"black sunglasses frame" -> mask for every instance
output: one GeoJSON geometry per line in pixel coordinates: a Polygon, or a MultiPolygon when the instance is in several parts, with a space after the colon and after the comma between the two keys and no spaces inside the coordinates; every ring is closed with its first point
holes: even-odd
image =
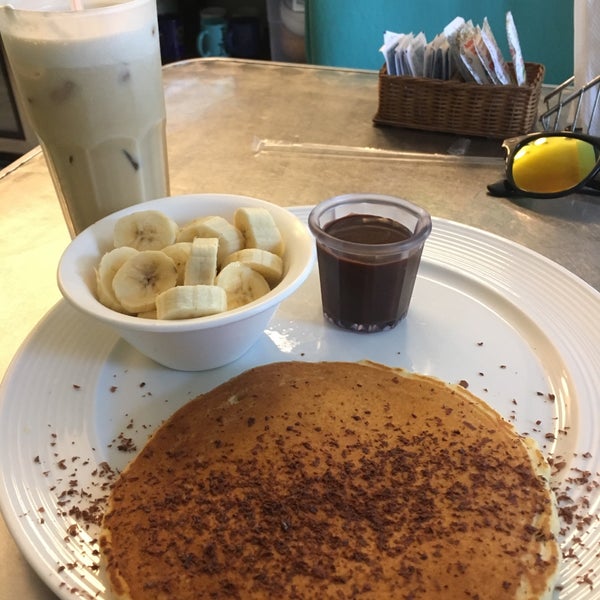
{"type": "Polygon", "coordinates": [[[591,171],[582,181],[568,189],[550,193],[529,192],[520,188],[514,181],[512,170],[515,155],[524,146],[538,139],[548,137],[564,137],[582,140],[591,144],[600,155],[600,137],[579,133],[567,131],[563,132],[540,132],[504,140],[502,146],[507,152],[505,171],[506,175],[504,180],[488,185],[488,191],[495,196],[516,196],[536,198],[555,198],[564,196],[574,193],[582,193],[600,196],[600,182],[594,179],[600,171],[600,158],[591,171]]]}

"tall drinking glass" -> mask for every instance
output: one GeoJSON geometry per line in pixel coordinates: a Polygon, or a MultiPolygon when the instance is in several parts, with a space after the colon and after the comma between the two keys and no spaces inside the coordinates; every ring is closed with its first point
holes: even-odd
{"type": "Polygon", "coordinates": [[[166,120],[156,8],[156,0],[76,0],[81,6],[72,7],[69,0],[11,0],[11,5],[0,6],[0,31],[15,80],[33,128],[39,139],[71,236],[76,234],[105,215],[135,203],[168,195],[169,189],[165,132],[166,120]]]}

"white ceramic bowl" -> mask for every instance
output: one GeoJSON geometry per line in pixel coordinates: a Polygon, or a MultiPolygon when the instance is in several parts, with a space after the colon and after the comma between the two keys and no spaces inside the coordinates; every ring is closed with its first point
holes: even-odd
{"type": "Polygon", "coordinates": [[[161,364],[174,369],[192,371],[215,368],[234,361],[248,351],[261,335],[279,304],[296,290],[307,277],[312,269],[315,258],[314,241],[306,226],[288,210],[265,201],[243,196],[211,194],[198,194],[171,197],[154,200],[132,206],[105,217],[82,232],[71,242],[61,257],[58,269],[58,284],[62,294],[74,307],[111,327],[140,352],[161,364]],[[112,239],[115,222],[122,216],[141,210],[153,209],[162,211],[181,225],[199,216],[220,215],[231,220],[235,209],[241,206],[264,207],[270,211],[285,240],[284,275],[283,280],[266,295],[242,307],[216,315],[185,320],[153,320],[120,314],[102,305],[95,297],[95,269],[102,255],[113,247],[112,239]]]}

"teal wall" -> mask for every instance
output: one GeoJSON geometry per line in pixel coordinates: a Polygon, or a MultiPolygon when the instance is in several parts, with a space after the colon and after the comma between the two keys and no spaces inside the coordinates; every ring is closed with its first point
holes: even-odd
{"type": "Polygon", "coordinates": [[[314,64],[354,68],[377,69],[383,64],[383,57],[379,51],[385,30],[416,33],[423,31],[429,41],[457,15],[470,20],[480,25],[486,15],[507,61],[509,57],[505,31],[505,15],[508,10],[512,12],[519,34],[525,61],[543,63],[546,68],[545,82],[549,84],[561,83],[573,74],[573,0],[306,0],[307,40],[307,60],[314,64]]]}

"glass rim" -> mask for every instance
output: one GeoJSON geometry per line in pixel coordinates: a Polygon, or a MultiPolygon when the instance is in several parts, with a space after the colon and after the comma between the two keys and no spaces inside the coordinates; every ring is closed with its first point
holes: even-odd
{"type": "MultiPolygon", "coordinates": [[[[370,257],[398,255],[409,253],[422,247],[432,231],[432,219],[428,211],[408,200],[390,195],[366,193],[354,193],[335,196],[321,202],[313,207],[308,217],[308,226],[317,241],[341,253],[370,257]],[[393,242],[373,244],[347,241],[336,237],[326,232],[319,223],[320,217],[327,211],[342,205],[357,205],[369,202],[383,206],[406,210],[416,219],[417,223],[414,231],[410,237],[404,240],[393,242]]],[[[348,214],[370,214],[364,211],[348,212],[348,214]]]]}
{"type": "Polygon", "coordinates": [[[12,12],[20,14],[24,16],[29,15],[36,15],[41,13],[56,16],[64,17],[74,20],[81,19],[100,14],[109,14],[115,12],[120,12],[133,9],[138,5],[152,4],[152,0],[112,0],[109,2],[91,6],[87,6],[82,10],[71,10],[68,6],[55,8],[47,4],[38,5],[28,1],[26,6],[19,2],[8,5],[12,12]]]}

